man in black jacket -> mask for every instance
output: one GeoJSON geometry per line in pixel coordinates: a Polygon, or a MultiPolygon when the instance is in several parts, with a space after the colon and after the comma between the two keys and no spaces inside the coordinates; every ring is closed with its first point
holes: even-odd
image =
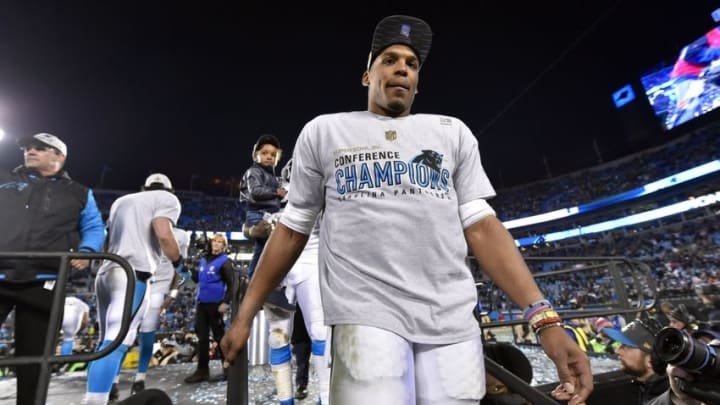
{"type": "MultiPolygon", "coordinates": [[[[0,222],[4,230],[0,234],[0,251],[9,252],[66,251],[96,252],[101,250],[104,242],[104,225],[92,193],[87,187],[72,180],[63,168],[67,155],[67,145],[53,134],[41,133],[17,140],[23,151],[24,164],[12,170],[0,169],[0,222]]],[[[16,356],[39,355],[43,354],[51,309],[54,285],[60,261],[56,259],[51,260],[1,259],[0,264],[0,322],[4,321],[11,310],[15,308],[15,326],[14,339],[16,356]]],[[[35,400],[35,389],[39,376],[39,365],[17,366],[17,404],[32,404],[35,400]]],[[[88,266],[88,260],[73,259],[69,262],[73,268],[80,269],[88,266]]]]}

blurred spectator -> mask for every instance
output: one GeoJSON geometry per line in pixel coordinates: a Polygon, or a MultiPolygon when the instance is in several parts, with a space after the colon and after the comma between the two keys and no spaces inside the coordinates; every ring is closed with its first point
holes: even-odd
{"type": "Polygon", "coordinates": [[[673,304],[668,301],[663,301],[660,305],[660,312],[656,316],[657,321],[664,326],[669,326],[670,322],[668,315],[674,308],[673,304]]]}
{"type": "Polygon", "coordinates": [[[695,292],[702,301],[703,305],[702,312],[704,319],[702,320],[713,321],[720,321],[720,285],[716,284],[702,284],[695,287],[695,292]]]}
{"type": "Polygon", "coordinates": [[[582,323],[577,319],[569,319],[563,322],[562,326],[573,341],[575,341],[580,348],[583,352],[587,352],[590,348],[590,343],[586,332],[582,323]]]}
{"type": "Polygon", "coordinates": [[[676,329],[682,330],[686,330],[690,333],[694,328],[692,323],[693,319],[688,311],[685,305],[680,304],[673,309],[667,314],[669,321],[669,326],[676,329]]]}
{"type": "Polygon", "coordinates": [[[614,354],[616,349],[620,346],[620,343],[613,340],[609,337],[603,331],[604,328],[609,328],[614,329],[613,324],[607,318],[602,317],[595,319],[594,326],[596,333],[595,337],[589,342],[593,352],[598,353],[614,354]]]}
{"type": "Polygon", "coordinates": [[[177,344],[174,339],[166,339],[168,338],[162,340],[160,347],[158,351],[154,353],[152,359],[150,363],[153,366],[163,366],[169,364],[174,364],[179,362],[179,353],[177,349],[177,344]]]}

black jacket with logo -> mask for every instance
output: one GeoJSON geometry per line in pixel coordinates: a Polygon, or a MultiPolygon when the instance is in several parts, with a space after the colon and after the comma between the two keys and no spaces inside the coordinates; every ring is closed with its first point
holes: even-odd
{"type": "MultiPolygon", "coordinates": [[[[72,180],[66,172],[62,171],[53,176],[44,177],[34,170],[21,166],[12,170],[0,169],[0,243],[0,251],[8,252],[45,251],[101,251],[104,240],[104,225],[92,193],[87,187],[72,180]]],[[[50,278],[58,272],[59,260],[32,260],[0,259],[0,281],[27,281],[39,278],[50,278]]]]}

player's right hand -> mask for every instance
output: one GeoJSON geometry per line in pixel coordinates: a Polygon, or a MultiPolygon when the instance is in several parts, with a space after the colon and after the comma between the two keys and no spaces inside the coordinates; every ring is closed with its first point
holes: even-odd
{"type": "Polygon", "coordinates": [[[187,270],[179,274],[181,277],[180,285],[182,285],[189,281],[190,280],[192,276],[191,272],[187,270]]]}
{"type": "Polygon", "coordinates": [[[223,367],[226,368],[233,364],[234,361],[246,344],[250,334],[250,328],[243,323],[235,321],[228,330],[221,341],[220,345],[224,358],[223,367]]]}
{"type": "Polygon", "coordinates": [[[89,267],[90,265],[90,260],[80,259],[72,259],[70,262],[71,267],[77,270],[83,270],[89,267]]]}
{"type": "Polygon", "coordinates": [[[568,405],[584,405],[593,389],[593,378],[589,358],[567,334],[562,327],[556,326],[543,331],[539,340],[547,356],[555,363],[561,384],[550,393],[553,398],[560,401],[568,401],[568,405]]]}

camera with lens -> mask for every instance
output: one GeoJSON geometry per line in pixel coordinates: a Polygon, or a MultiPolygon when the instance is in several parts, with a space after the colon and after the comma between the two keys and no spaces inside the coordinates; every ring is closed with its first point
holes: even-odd
{"type": "Polygon", "coordinates": [[[718,348],[703,342],[692,337],[687,331],[666,327],[656,335],[653,347],[656,355],[662,360],[671,365],[681,368],[690,373],[713,379],[720,381],[720,360],[718,357],[718,348]]]}
{"type": "Polygon", "coordinates": [[[719,352],[720,342],[713,340],[709,344],[695,338],[685,330],[680,330],[665,326],[655,337],[653,348],[654,354],[661,360],[671,365],[681,369],[694,376],[694,381],[682,381],[680,388],[683,392],[695,398],[708,403],[717,403],[720,398],[720,361],[719,352]]]}

